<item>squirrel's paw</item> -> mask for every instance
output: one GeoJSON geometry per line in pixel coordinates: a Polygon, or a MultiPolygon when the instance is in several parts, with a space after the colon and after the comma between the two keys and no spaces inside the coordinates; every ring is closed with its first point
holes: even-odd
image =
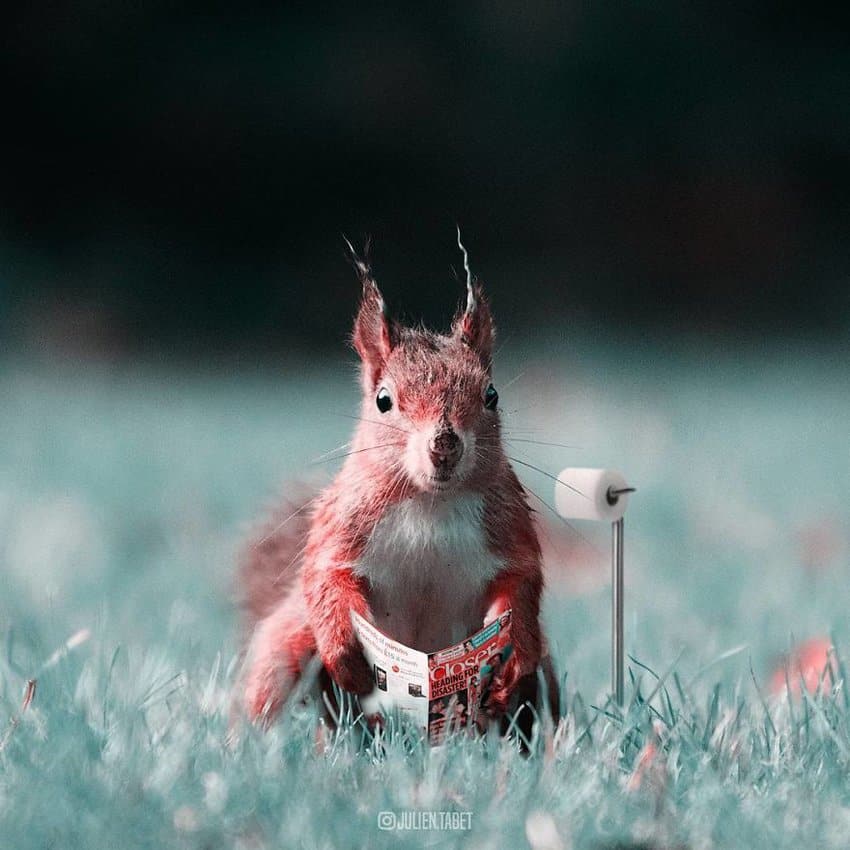
{"type": "Polygon", "coordinates": [[[346,691],[361,696],[368,694],[374,689],[374,676],[372,668],[367,661],[358,641],[350,644],[340,653],[332,659],[326,659],[324,663],[328,672],[337,684],[346,691]]]}

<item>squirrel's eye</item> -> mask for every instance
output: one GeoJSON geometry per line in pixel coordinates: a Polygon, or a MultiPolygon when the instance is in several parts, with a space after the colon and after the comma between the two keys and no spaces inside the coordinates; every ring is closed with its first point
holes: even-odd
{"type": "Polygon", "coordinates": [[[376,403],[378,408],[381,413],[386,413],[392,408],[393,402],[388,390],[384,387],[382,387],[377,394],[376,403]]]}
{"type": "Polygon", "coordinates": [[[498,393],[492,383],[488,385],[488,386],[485,392],[484,399],[484,405],[487,410],[495,410],[498,404],[499,397],[498,393]]]}

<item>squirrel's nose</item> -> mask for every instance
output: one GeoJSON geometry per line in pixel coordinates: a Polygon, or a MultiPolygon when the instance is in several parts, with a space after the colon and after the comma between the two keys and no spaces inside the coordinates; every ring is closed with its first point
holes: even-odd
{"type": "Polygon", "coordinates": [[[436,434],[429,443],[429,453],[431,461],[439,471],[449,471],[454,468],[460,459],[463,452],[463,445],[458,435],[452,430],[443,430],[436,434]]]}

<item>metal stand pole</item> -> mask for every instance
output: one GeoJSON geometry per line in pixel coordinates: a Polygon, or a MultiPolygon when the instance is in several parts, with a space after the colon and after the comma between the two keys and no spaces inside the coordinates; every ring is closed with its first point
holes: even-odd
{"type": "Polygon", "coordinates": [[[612,690],[617,704],[622,706],[624,701],[624,643],[623,572],[623,517],[612,523],[612,690]]]}

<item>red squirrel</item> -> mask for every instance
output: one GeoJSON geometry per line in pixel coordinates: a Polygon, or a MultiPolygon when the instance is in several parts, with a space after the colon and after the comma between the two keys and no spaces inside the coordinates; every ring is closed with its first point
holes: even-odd
{"type": "Polygon", "coordinates": [[[504,714],[522,696],[536,700],[537,668],[542,662],[553,714],[559,698],[540,625],[540,604],[543,581],[540,547],[526,494],[504,452],[500,434],[499,397],[491,378],[495,328],[483,287],[468,275],[466,300],[447,335],[403,326],[390,318],[368,262],[351,253],[363,291],[351,339],[361,361],[362,404],[349,454],[332,484],[308,503],[282,510],[283,523],[273,518],[261,540],[247,548],[240,571],[251,633],[246,653],[242,700],[249,718],[267,722],[275,716],[312,657],[317,653],[328,675],[344,689],[360,696],[372,690],[375,680],[354,633],[350,613],[356,611],[394,639],[427,653],[464,639],[507,609],[512,609],[512,655],[490,687],[487,708],[492,715],[504,714]]]}

